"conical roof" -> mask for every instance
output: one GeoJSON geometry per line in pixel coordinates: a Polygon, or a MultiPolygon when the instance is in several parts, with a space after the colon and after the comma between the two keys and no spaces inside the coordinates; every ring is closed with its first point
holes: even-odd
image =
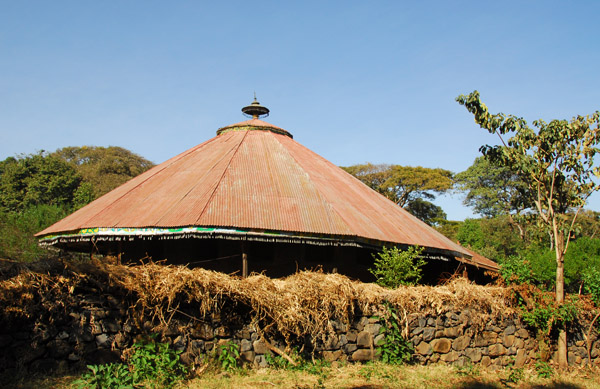
{"type": "Polygon", "coordinates": [[[295,141],[287,131],[261,120],[255,118],[219,129],[215,137],[180,154],[136,177],[37,234],[42,244],[58,244],[63,247],[80,241],[117,240],[135,237],[166,239],[204,235],[218,236],[223,239],[242,239],[378,247],[391,244],[424,246],[427,252],[469,258],[470,253],[340,168],[295,141]]]}

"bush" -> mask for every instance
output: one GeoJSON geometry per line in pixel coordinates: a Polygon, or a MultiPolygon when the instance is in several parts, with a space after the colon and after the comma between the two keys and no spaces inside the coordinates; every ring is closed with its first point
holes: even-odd
{"type": "Polygon", "coordinates": [[[179,358],[179,353],[169,348],[168,344],[155,342],[152,338],[148,341],[136,342],[131,349],[132,353],[127,360],[127,364],[92,365],[88,366],[89,371],[74,383],[75,387],[82,388],[128,388],[141,387],[170,388],[185,377],[187,370],[179,358]]]}
{"type": "Polygon", "coordinates": [[[391,364],[403,364],[411,361],[414,351],[412,343],[402,336],[402,332],[400,326],[400,320],[397,309],[390,302],[384,302],[387,309],[387,314],[385,318],[384,317],[385,323],[381,328],[379,332],[385,336],[376,346],[378,347],[381,354],[381,359],[384,363],[391,364]]]}
{"type": "Polygon", "coordinates": [[[596,268],[588,268],[583,274],[584,287],[584,291],[590,295],[592,299],[599,308],[600,306],[600,271],[596,268]]]}
{"type": "Polygon", "coordinates": [[[11,259],[24,262],[47,258],[51,256],[51,252],[38,246],[38,241],[34,234],[42,230],[67,215],[68,210],[60,206],[54,205],[37,205],[28,208],[21,212],[14,212],[0,213],[0,257],[11,259]]]}
{"type": "Polygon", "coordinates": [[[408,286],[417,284],[420,280],[422,276],[422,268],[427,262],[419,256],[424,251],[422,247],[411,246],[408,250],[401,250],[395,247],[389,249],[384,246],[383,251],[373,256],[375,260],[374,267],[368,270],[376,277],[376,283],[384,287],[391,288],[396,288],[402,285],[408,286]]]}

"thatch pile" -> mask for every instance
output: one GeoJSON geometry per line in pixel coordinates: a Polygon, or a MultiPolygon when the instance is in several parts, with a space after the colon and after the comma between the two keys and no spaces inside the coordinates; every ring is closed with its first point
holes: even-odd
{"type": "MultiPolygon", "coordinates": [[[[228,309],[228,313],[245,312],[262,333],[280,336],[287,340],[307,337],[324,340],[333,329],[332,322],[349,325],[357,314],[366,315],[380,314],[381,303],[387,301],[396,306],[407,318],[411,313],[439,315],[449,311],[457,312],[467,308],[478,311],[472,319],[473,325],[482,325],[492,318],[511,313],[510,293],[506,288],[475,285],[459,277],[441,286],[403,287],[395,290],[351,280],[343,275],[304,271],[282,279],[274,279],[258,274],[243,278],[198,268],[192,269],[180,266],[169,266],[153,263],[136,266],[94,261],[94,263],[59,263],[31,266],[18,265],[0,266],[0,306],[17,311],[37,302],[43,305],[44,300],[58,301],[64,299],[65,308],[74,297],[69,295],[78,290],[94,288],[101,294],[121,294],[131,302],[134,311],[157,324],[156,330],[167,328],[174,317],[199,321],[228,309]]],[[[35,313],[21,312],[27,316],[35,313]]]]}

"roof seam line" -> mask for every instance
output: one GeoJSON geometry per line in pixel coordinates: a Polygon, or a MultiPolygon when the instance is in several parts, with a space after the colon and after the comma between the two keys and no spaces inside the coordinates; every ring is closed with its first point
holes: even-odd
{"type": "MultiPolygon", "coordinates": [[[[167,165],[144,180],[135,186],[118,198],[107,205],[107,209],[136,189],[144,183],[149,180],[153,177],[171,166],[175,163],[191,153],[196,151],[200,147],[213,141],[214,138],[206,142],[202,143],[183,153],[178,156],[180,157],[174,160],[168,165],[167,165]]],[[[88,218],[86,222],[102,213],[106,208],[104,208],[92,216],[88,218]]],[[[157,167],[161,165],[159,164],[157,167]]]]}
{"type": "Polygon", "coordinates": [[[200,219],[201,219],[212,200],[223,179],[227,173],[228,169],[236,155],[238,151],[248,134],[248,132],[246,132],[236,148],[222,174],[218,181],[209,198],[196,220],[196,225],[200,219]]]}

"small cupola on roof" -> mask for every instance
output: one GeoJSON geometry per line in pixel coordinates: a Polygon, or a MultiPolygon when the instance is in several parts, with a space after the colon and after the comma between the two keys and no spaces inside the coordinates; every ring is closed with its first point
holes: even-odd
{"type": "Polygon", "coordinates": [[[263,106],[258,102],[255,93],[254,97],[254,101],[250,105],[246,106],[241,109],[245,116],[256,119],[263,117],[265,118],[269,116],[269,109],[263,106]]]}
{"type": "Polygon", "coordinates": [[[230,131],[249,131],[253,130],[268,131],[287,136],[293,138],[292,134],[281,128],[273,125],[262,120],[261,119],[269,116],[270,110],[266,107],[262,106],[257,100],[255,94],[254,100],[251,104],[242,108],[241,110],[246,117],[250,117],[251,119],[246,121],[230,125],[217,130],[217,136],[230,131]]]}
{"type": "MultiPolygon", "coordinates": [[[[442,262],[452,267],[458,257],[470,259],[472,254],[329,161],[296,142],[288,131],[261,120],[270,112],[255,99],[241,110],[252,119],[220,128],[216,136],[150,169],[37,234],[41,244],[71,250],[112,254],[131,260],[149,257],[174,263],[186,263],[227,272],[240,271],[241,256],[247,257],[248,270],[275,276],[288,275],[300,269],[320,266],[326,271],[336,271],[369,281],[373,277],[367,270],[373,263],[371,254],[385,246],[422,246],[435,271],[440,271],[442,262]]],[[[493,264],[487,268],[497,269],[497,265],[493,264]]]]}

